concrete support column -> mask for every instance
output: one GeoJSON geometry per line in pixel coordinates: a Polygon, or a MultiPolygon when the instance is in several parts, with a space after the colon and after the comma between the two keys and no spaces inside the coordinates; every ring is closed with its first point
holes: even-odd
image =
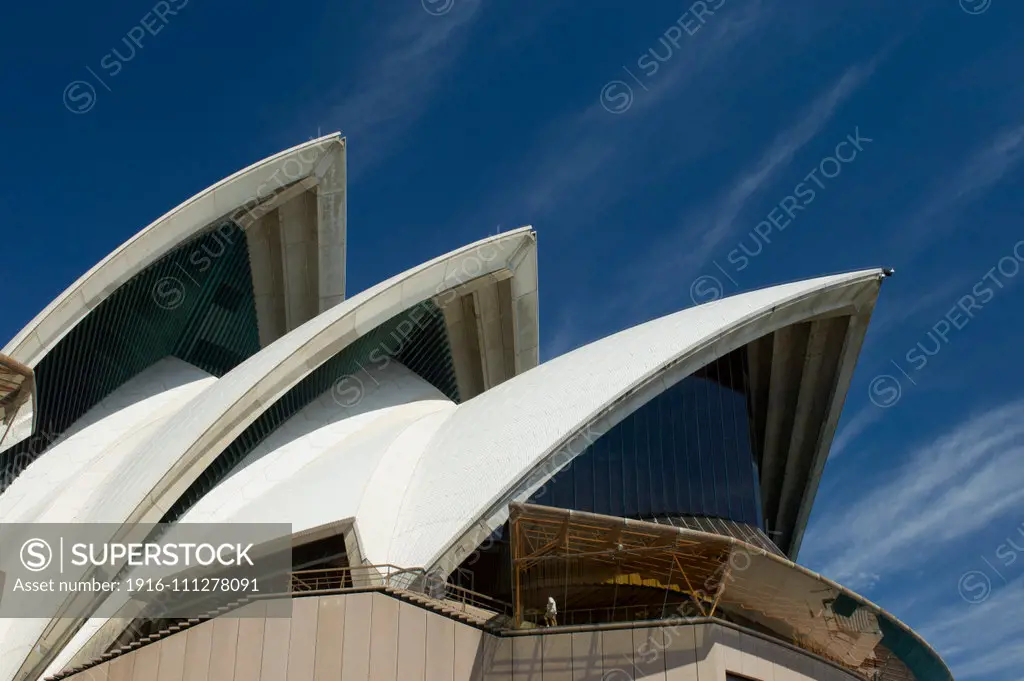
{"type": "Polygon", "coordinates": [[[318,314],[319,264],[317,249],[317,199],[307,191],[280,206],[277,212],[279,217],[285,312],[287,330],[291,331],[318,314]]]}
{"type": "Polygon", "coordinates": [[[481,288],[472,294],[475,302],[476,317],[475,321],[478,337],[482,342],[480,348],[480,360],[483,371],[485,386],[492,387],[499,384],[508,378],[514,367],[510,366],[506,369],[505,362],[504,339],[501,316],[501,307],[498,294],[498,285],[481,288]]]}
{"type": "Polygon", "coordinates": [[[259,333],[260,347],[265,347],[286,332],[285,303],[283,293],[283,276],[281,256],[282,243],[279,226],[278,213],[274,210],[255,221],[246,231],[259,333]]]}
{"type": "Polygon", "coordinates": [[[318,271],[318,311],[322,312],[343,301],[345,296],[347,208],[346,181],[347,172],[345,147],[344,140],[334,146],[317,167],[316,171],[319,181],[316,197],[317,203],[318,271]]]}

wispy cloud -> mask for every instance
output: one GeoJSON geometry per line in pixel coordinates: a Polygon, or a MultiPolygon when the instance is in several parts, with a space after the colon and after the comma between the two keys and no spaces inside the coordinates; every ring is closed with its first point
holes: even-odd
{"type": "Polygon", "coordinates": [[[413,126],[429,105],[445,71],[452,65],[465,46],[472,27],[481,13],[481,0],[457,0],[446,14],[438,16],[428,13],[416,2],[402,9],[402,15],[383,31],[378,50],[364,56],[361,76],[341,93],[341,100],[329,114],[329,121],[360,145],[360,154],[350,155],[349,179],[385,158],[408,129],[413,126]]]}
{"type": "MultiPolygon", "coordinates": [[[[639,89],[628,110],[621,115],[613,115],[600,104],[598,87],[594,88],[593,97],[583,108],[566,115],[549,126],[536,142],[524,148],[517,168],[504,173],[505,185],[515,188],[510,191],[501,190],[483,200],[484,221],[515,219],[519,213],[531,222],[538,222],[557,211],[569,208],[578,220],[616,202],[625,195],[639,171],[646,171],[644,161],[633,159],[642,152],[638,140],[651,134],[650,121],[655,114],[665,114],[665,107],[705,75],[725,68],[727,56],[756,31],[765,16],[760,4],[755,2],[715,16],[712,22],[690,40],[683,42],[662,69],[639,89]]],[[[620,73],[612,73],[611,78],[627,77],[620,73]]]]}
{"type": "MultiPolygon", "coordinates": [[[[690,40],[684,41],[666,64],[636,92],[630,108],[622,115],[613,115],[601,105],[599,86],[594,88],[593,97],[586,105],[554,122],[529,145],[525,145],[518,161],[501,173],[497,190],[483,197],[472,218],[473,225],[497,221],[526,222],[565,228],[567,223],[585,224],[624,198],[634,188],[698,156],[703,150],[699,139],[673,155],[670,165],[652,169],[644,145],[655,133],[664,134],[659,116],[669,119],[674,126],[685,126],[684,116],[671,104],[684,97],[689,115],[707,98],[695,97],[690,91],[702,89],[705,79],[718,88],[729,67],[729,58],[763,26],[767,15],[758,1],[719,14],[690,40]]],[[[584,343],[594,331],[590,324],[579,324],[565,312],[555,311],[557,332],[545,346],[545,355],[555,356],[584,343]]],[[[610,78],[626,77],[620,73],[611,73],[610,78]]]]}
{"type": "Polygon", "coordinates": [[[908,221],[908,227],[903,233],[903,239],[914,242],[916,248],[920,248],[920,237],[940,233],[954,224],[951,218],[954,212],[960,209],[1000,182],[1024,160],[1024,122],[999,132],[984,145],[971,155],[955,174],[941,183],[925,201],[919,212],[908,221]]]}
{"type": "Polygon", "coordinates": [[[1024,454],[1024,421],[1020,420],[1024,400],[1019,400],[968,419],[933,442],[912,452],[905,463],[887,475],[851,508],[831,510],[815,522],[808,535],[806,560],[841,582],[872,571],[894,574],[919,565],[957,540],[1024,505],[1024,473],[1018,463],[1024,454]],[[899,525],[893,525],[892,518],[900,518],[899,525]]]}
{"type": "Polygon", "coordinates": [[[927,312],[934,314],[943,315],[955,304],[958,296],[969,291],[973,281],[970,273],[944,273],[945,277],[926,290],[901,290],[902,295],[893,299],[885,298],[880,310],[873,315],[868,343],[873,347],[879,347],[878,340],[900,327],[905,327],[909,321],[927,312]]]}
{"type": "Polygon", "coordinates": [[[815,99],[800,120],[777,136],[753,166],[743,171],[734,182],[711,206],[703,208],[685,220],[682,229],[685,239],[691,243],[698,243],[699,247],[686,257],[695,264],[704,264],[716,246],[733,231],[734,223],[752,196],[775,177],[777,172],[788,164],[797,152],[819,133],[833,115],[839,105],[846,100],[864,83],[874,70],[876,61],[856,66],[846,71],[834,84],[815,99]]]}
{"type": "Polygon", "coordinates": [[[862,86],[871,75],[881,58],[881,54],[865,64],[851,67],[815,98],[795,123],[777,135],[750,166],[742,170],[728,188],[705,205],[687,213],[670,236],[658,243],[629,270],[626,279],[647,283],[638,291],[632,286],[628,297],[610,302],[617,314],[624,307],[646,308],[652,300],[663,298],[668,290],[679,292],[679,271],[697,273],[725,238],[734,234],[737,220],[752,197],[769,184],[792,160],[797,153],[825,127],[840,105],[862,86]],[[662,257],[667,253],[679,254],[675,257],[662,257]]]}
{"type": "Polygon", "coordinates": [[[1024,608],[1024,576],[994,592],[984,603],[968,604],[957,599],[948,605],[934,609],[927,618],[932,623],[922,628],[920,633],[937,649],[941,650],[948,664],[952,667],[956,678],[990,678],[1024,667],[1024,608]]]}
{"type": "Polygon", "coordinates": [[[843,426],[834,439],[829,456],[830,461],[838,458],[855,439],[871,425],[880,419],[884,412],[881,408],[869,404],[863,407],[850,418],[843,426]]]}

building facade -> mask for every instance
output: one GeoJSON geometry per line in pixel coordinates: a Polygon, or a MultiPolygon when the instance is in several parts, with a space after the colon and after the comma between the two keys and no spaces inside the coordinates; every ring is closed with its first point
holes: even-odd
{"type": "Polygon", "coordinates": [[[540,364],[537,243],[531,227],[508,231],[438,257],[348,297],[345,290],[346,226],[345,139],[332,134],[261,161],[198,194],[145,228],[68,288],[7,345],[0,356],[1,460],[0,523],[105,523],[112,535],[153,522],[170,529],[219,524],[287,523],[290,530],[290,588],[224,604],[197,618],[140,617],[121,593],[82,613],[67,601],[48,617],[0,619],[0,681],[51,678],[183,681],[194,679],[699,679],[950,679],[943,661],[914,632],[872,602],[794,563],[884,272],[867,270],[775,286],[700,305],[633,327],[540,364]]]}

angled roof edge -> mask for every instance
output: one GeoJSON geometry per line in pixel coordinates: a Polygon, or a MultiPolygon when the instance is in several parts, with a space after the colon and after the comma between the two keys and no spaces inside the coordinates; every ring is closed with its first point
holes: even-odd
{"type": "Polygon", "coordinates": [[[648,400],[714,359],[778,329],[866,304],[873,305],[882,270],[866,270],[763,289],[677,312],[591,343],[543,364],[459,406],[455,415],[440,429],[419,466],[421,470],[403,505],[401,522],[392,541],[392,563],[455,566],[504,521],[508,502],[524,500],[594,439],[648,400]],[[458,485],[474,494],[453,495],[447,488],[453,483],[438,472],[459,469],[458,485]],[[503,414],[514,405],[518,416],[509,423],[491,423],[487,413],[503,414]],[[457,503],[435,504],[432,499],[453,497],[457,503]]]}
{"type": "Polygon", "coordinates": [[[72,328],[117,287],[195,234],[243,207],[256,205],[276,191],[315,173],[323,157],[336,145],[345,146],[340,133],[333,133],[274,154],[234,173],[187,199],[151,223],[119,246],[67,288],[31,321],[0,351],[32,367],[72,328]]]}
{"type": "MultiPolygon", "coordinates": [[[[133,450],[132,458],[95,491],[82,514],[81,521],[120,519],[122,537],[138,523],[156,522],[201,471],[249,424],[295,384],[342,349],[395,314],[473,280],[507,270],[514,273],[522,259],[523,247],[535,248],[535,233],[527,227],[493,236],[455,250],[392,277],[332,307],[283,336],[243,362],[181,408],[178,418],[163,426],[133,450]]],[[[18,657],[16,674],[0,678],[5,681],[32,670],[42,670],[72,637],[81,619],[69,620],[59,616],[40,626],[34,643],[7,654],[18,657]]]]}

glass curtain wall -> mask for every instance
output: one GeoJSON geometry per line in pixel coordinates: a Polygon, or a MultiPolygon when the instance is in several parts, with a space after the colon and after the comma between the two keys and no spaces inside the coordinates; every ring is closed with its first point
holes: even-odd
{"type": "Polygon", "coordinates": [[[528,502],[621,517],[648,519],[670,516],[706,516],[723,518],[762,528],[758,475],[751,441],[743,350],[727,355],[660,394],[599,438],[557,474],[528,502]]]}
{"type": "MultiPolygon", "coordinates": [[[[750,415],[751,405],[745,348],[740,348],[689,376],[636,411],[599,438],[562,469],[527,501],[531,503],[690,527],[697,523],[706,532],[699,519],[725,519],[760,536],[763,529],[759,483],[750,415]]],[[[511,553],[506,522],[450,576],[455,583],[504,600],[511,598],[511,553]]],[[[709,522],[729,530],[730,523],[709,522]]],[[[723,532],[737,537],[736,530],[723,532]]]]}

